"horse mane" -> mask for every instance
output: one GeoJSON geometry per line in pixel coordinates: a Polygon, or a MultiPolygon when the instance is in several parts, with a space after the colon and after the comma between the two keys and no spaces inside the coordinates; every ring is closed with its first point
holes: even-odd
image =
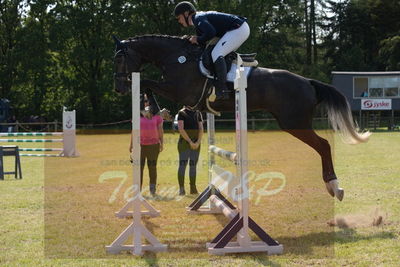
{"type": "Polygon", "coordinates": [[[161,34],[144,34],[146,35],[141,35],[133,37],[128,38],[127,42],[128,40],[129,42],[142,41],[149,41],[153,40],[168,41],[173,41],[177,42],[182,45],[184,45],[190,43],[189,40],[190,36],[185,35],[183,36],[159,35],[161,34]]]}

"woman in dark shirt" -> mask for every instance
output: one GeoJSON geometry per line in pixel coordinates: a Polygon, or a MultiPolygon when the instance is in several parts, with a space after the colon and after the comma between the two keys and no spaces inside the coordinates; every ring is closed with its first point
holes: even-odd
{"type": "Polygon", "coordinates": [[[184,177],[187,164],[189,161],[190,194],[197,194],[196,181],[196,168],[199,157],[201,140],[203,135],[203,121],[201,113],[199,111],[193,110],[188,107],[184,106],[178,113],[178,128],[180,135],[178,143],[179,161],[178,175],[179,191],[179,195],[185,195],[184,181],[184,177]]]}

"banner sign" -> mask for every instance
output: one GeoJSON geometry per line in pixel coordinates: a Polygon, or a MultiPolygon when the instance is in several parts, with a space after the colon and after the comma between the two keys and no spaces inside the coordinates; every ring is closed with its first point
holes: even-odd
{"type": "Polygon", "coordinates": [[[364,110],[391,110],[392,108],[392,99],[361,99],[361,109],[364,110]]]}

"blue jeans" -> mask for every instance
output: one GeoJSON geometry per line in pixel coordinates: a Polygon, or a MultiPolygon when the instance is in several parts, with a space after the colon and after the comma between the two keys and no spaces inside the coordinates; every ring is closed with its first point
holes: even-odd
{"type": "Polygon", "coordinates": [[[179,187],[184,187],[184,179],[186,167],[189,161],[189,173],[190,185],[194,186],[196,181],[196,168],[199,157],[200,151],[200,146],[199,148],[195,150],[189,149],[182,150],[178,148],[179,154],[179,162],[178,175],[178,179],[179,187]]]}

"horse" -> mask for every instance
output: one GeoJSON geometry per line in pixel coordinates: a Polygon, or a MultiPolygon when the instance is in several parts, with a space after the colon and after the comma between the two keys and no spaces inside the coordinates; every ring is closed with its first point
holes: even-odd
{"type": "MultiPolygon", "coordinates": [[[[247,105],[248,111],[265,111],[271,113],[278,123],[279,127],[311,147],[320,155],[322,164],[322,178],[325,183],[328,193],[341,201],[344,196],[344,190],[339,187],[332,160],[331,149],[329,142],[316,134],[312,127],[313,114],[317,106],[321,104],[326,106],[329,121],[334,131],[339,131],[344,142],[354,144],[367,142],[370,134],[369,132],[360,132],[356,129],[348,102],[343,94],[334,87],[330,85],[313,79],[309,79],[285,70],[271,69],[260,67],[253,67],[247,79],[247,105]]],[[[162,77],[160,81],[145,79],[140,81],[141,89],[146,89],[174,102],[193,107],[203,112],[217,111],[224,112],[234,112],[234,97],[224,100],[207,103],[207,89],[212,86],[209,78],[205,77],[199,70],[199,59],[204,49],[198,45],[191,44],[186,36],[181,37],[162,35],[143,35],[120,41],[114,36],[116,46],[114,60],[114,89],[119,93],[128,93],[131,87],[130,72],[141,72],[141,67],[146,64],[152,64],[162,71],[162,77]]]]}

